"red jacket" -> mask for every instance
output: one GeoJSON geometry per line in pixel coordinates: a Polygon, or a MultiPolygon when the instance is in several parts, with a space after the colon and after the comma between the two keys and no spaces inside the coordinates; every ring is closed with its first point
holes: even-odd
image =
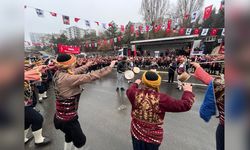
{"type": "Polygon", "coordinates": [[[179,100],[173,98],[165,94],[156,92],[157,91],[147,88],[139,89],[137,84],[133,83],[127,91],[127,96],[131,103],[132,107],[131,115],[132,119],[131,124],[131,133],[136,139],[141,140],[148,143],[161,144],[163,137],[163,128],[162,128],[165,112],[184,112],[190,110],[194,102],[194,97],[195,97],[193,93],[188,91],[184,91],[181,99],[179,100]]]}

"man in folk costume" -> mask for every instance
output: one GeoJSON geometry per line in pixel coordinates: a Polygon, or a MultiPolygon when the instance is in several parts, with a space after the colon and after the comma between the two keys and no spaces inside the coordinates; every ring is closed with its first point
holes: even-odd
{"type": "Polygon", "coordinates": [[[166,94],[160,93],[159,90],[161,82],[161,76],[155,72],[151,71],[146,71],[142,76],[142,84],[143,82],[142,88],[137,88],[141,82],[139,79],[134,82],[127,91],[127,96],[132,106],[132,110],[131,115],[132,119],[131,124],[131,129],[133,148],[135,150],[158,150],[161,143],[163,139],[163,130],[162,126],[164,120],[165,112],[182,112],[189,111],[193,105],[195,96],[192,92],[192,88],[191,84],[184,83],[183,86],[184,92],[180,100],[173,98],[166,94]]]}
{"type": "Polygon", "coordinates": [[[24,139],[24,143],[26,143],[28,142],[34,137],[35,142],[34,142],[36,146],[41,146],[46,145],[50,143],[50,139],[46,137],[45,138],[42,134],[43,116],[32,107],[33,103],[34,95],[33,91],[31,87],[31,81],[37,81],[41,80],[41,74],[39,71],[42,69],[32,69],[28,71],[25,71],[24,74],[24,101],[25,107],[24,111],[25,117],[25,122],[24,139]],[[33,137],[27,137],[28,133],[28,132],[31,127],[33,137]]]}
{"type": "Polygon", "coordinates": [[[217,107],[219,114],[219,123],[216,132],[216,144],[217,150],[224,150],[224,111],[225,91],[225,85],[223,77],[218,77],[214,78],[205,71],[204,70],[198,63],[194,62],[192,63],[191,63],[196,69],[194,74],[196,78],[200,80],[204,83],[208,85],[208,88],[206,93],[205,98],[200,109],[200,116],[204,121],[209,122],[212,116],[216,115],[216,107],[217,107]]]}
{"type": "Polygon", "coordinates": [[[56,111],[54,119],[54,124],[56,129],[60,129],[65,135],[65,141],[64,150],[70,150],[73,144],[75,147],[75,149],[81,149],[85,144],[86,138],[82,130],[78,120],[78,116],[77,112],[78,108],[79,100],[82,90],[81,85],[85,83],[90,82],[96,79],[98,79],[110,73],[116,62],[114,61],[111,62],[110,66],[104,68],[87,74],[83,74],[88,67],[92,65],[92,62],[88,62],[86,65],[76,68],[74,67],[76,62],[76,57],[72,55],[64,54],[60,54],[57,58],[58,69],[54,76],[53,80],[55,88],[56,100],[56,111]]]}
{"type": "Polygon", "coordinates": [[[177,70],[177,78],[178,82],[177,80],[178,84],[178,87],[177,87],[180,91],[182,87],[182,83],[179,79],[180,75],[186,71],[186,65],[185,58],[182,56],[181,56],[178,58],[179,62],[177,70]]]}

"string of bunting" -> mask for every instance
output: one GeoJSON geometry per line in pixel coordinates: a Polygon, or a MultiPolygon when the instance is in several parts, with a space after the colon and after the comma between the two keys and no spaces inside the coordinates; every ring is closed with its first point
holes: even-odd
{"type": "MultiPolygon", "coordinates": [[[[144,32],[148,32],[153,30],[153,32],[158,32],[161,30],[163,30],[168,34],[172,31],[177,33],[182,36],[185,35],[193,35],[208,36],[206,35],[217,36],[215,35],[225,36],[225,29],[223,28],[180,28],[177,30],[172,28],[173,21],[172,19],[168,19],[167,23],[163,24],[147,25],[149,24],[131,24],[129,29],[131,33],[137,37],[140,35],[138,34],[144,34],[144,32]]],[[[101,27],[104,29],[109,29],[106,27],[113,27],[113,23],[103,23],[99,21],[93,21],[85,19],[83,19],[79,17],[74,17],[62,14],[56,13],[58,12],[44,10],[37,8],[25,5],[24,8],[29,8],[34,9],[37,15],[37,16],[42,18],[45,17],[45,12],[49,13],[52,17],[58,17],[60,14],[64,25],[70,25],[72,21],[71,17],[75,23],[79,23],[83,20],[85,25],[88,29],[89,28],[93,27],[93,23],[97,25],[95,26],[101,27]]],[[[98,40],[98,42],[88,41],[90,42],[85,42],[84,46],[87,48],[91,47],[94,48],[101,44],[102,43],[107,44],[107,43],[111,44],[116,43],[121,41],[124,35],[120,35],[120,36],[110,39],[98,40]]],[[[204,20],[208,19],[211,15],[213,5],[211,5],[207,7],[206,6],[203,17],[204,20]]],[[[199,16],[198,11],[195,11],[190,14],[192,15],[187,14],[183,17],[187,19],[190,15],[191,19],[191,23],[193,23],[197,20],[198,16],[199,16]]],[[[125,28],[127,28],[123,25],[118,25],[118,29],[120,30],[122,34],[125,32],[125,28]]],[[[40,46],[51,46],[49,45],[43,45],[43,43],[32,43],[33,45],[40,46]]]]}

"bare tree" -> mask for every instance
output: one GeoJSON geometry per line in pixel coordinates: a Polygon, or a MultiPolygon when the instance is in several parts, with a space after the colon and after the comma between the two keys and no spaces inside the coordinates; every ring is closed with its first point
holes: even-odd
{"type": "MultiPolygon", "coordinates": [[[[176,18],[181,18],[181,25],[183,26],[187,26],[191,20],[186,18],[185,20],[185,17],[187,15],[191,15],[192,11],[193,12],[197,10],[201,17],[202,13],[202,8],[204,4],[204,0],[178,0],[177,3],[176,14],[176,18]]],[[[190,16],[188,17],[190,18],[190,16]]]]}
{"type": "Polygon", "coordinates": [[[143,15],[145,22],[149,24],[162,22],[164,18],[168,15],[169,7],[169,0],[142,0],[141,8],[140,13],[143,15]]]}

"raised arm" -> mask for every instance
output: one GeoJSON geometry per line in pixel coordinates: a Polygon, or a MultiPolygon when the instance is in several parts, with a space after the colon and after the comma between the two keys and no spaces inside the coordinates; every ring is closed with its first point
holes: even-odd
{"type": "Polygon", "coordinates": [[[205,84],[208,85],[213,79],[213,77],[204,70],[198,63],[194,62],[190,63],[196,68],[194,75],[197,79],[201,81],[205,84]]]}
{"type": "Polygon", "coordinates": [[[113,61],[110,66],[104,68],[93,72],[89,74],[84,74],[74,75],[70,75],[67,79],[70,83],[71,84],[74,86],[78,86],[82,84],[87,83],[100,78],[110,73],[111,72],[113,67],[114,67],[115,61],[113,61]]]}
{"type": "Polygon", "coordinates": [[[31,69],[33,70],[25,71],[24,72],[24,80],[29,81],[40,81],[41,79],[41,74],[38,69],[31,69]]]}
{"type": "Polygon", "coordinates": [[[93,61],[90,61],[86,63],[86,64],[74,69],[73,73],[74,71],[74,74],[80,74],[84,73],[84,71],[90,67],[93,63],[93,61]]]}
{"type": "Polygon", "coordinates": [[[141,80],[139,79],[137,79],[134,84],[133,82],[128,89],[127,88],[126,94],[128,98],[132,105],[133,105],[135,98],[136,93],[138,90],[138,86],[141,82],[141,80]]]}
{"type": "Polygon", "coordinates": [[[164,111],[169,112],[182,112],[189,111],[191,108],[193,104],[195,99],[195,95],[192,92],[192,88],[190,84],[185,83],[184,87],[183,85],[184,92],[181,99],[178,100],[169,96],[165,94],[161,94],[160,99],[160,105],[163,109],[164,111]]]}

